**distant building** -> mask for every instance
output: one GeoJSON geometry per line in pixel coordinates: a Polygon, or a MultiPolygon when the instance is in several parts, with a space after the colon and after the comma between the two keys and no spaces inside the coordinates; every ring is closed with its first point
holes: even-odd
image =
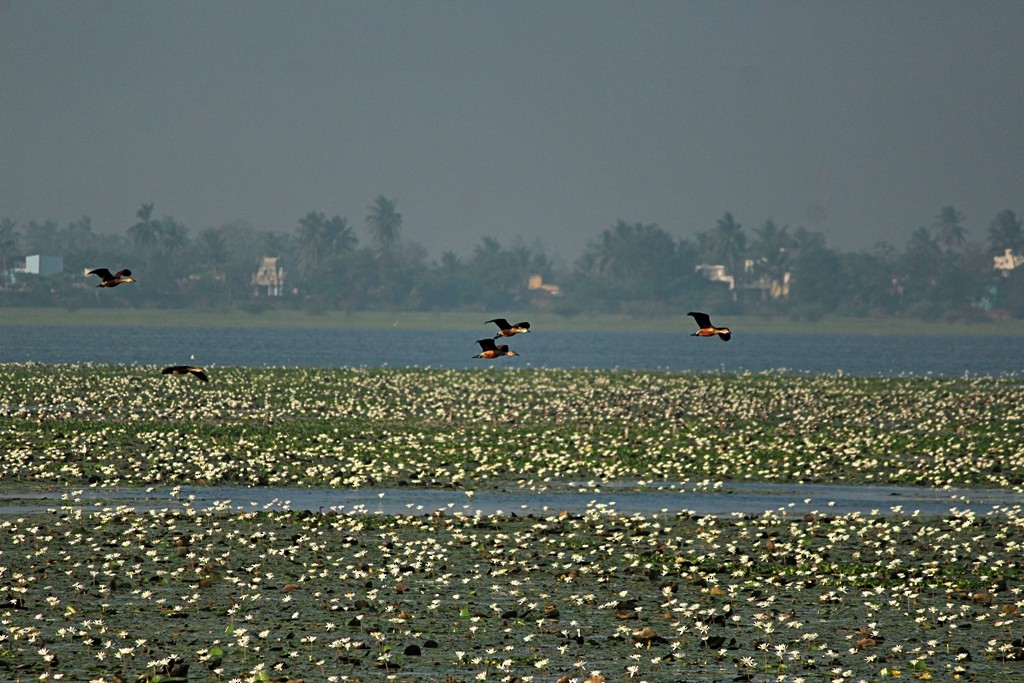
{"type": "Polygon", "coordinates": [[[777,278],[772,280],[771,295],[772,299],[788,298],[790,286],[791,274],[789,271],[783,273],[781,280],[777,278]]]}
{"type": "Polygon", "coordinates": [[[993,269],[1001,271],[1003,276],[1007,276],[1009,272],[1019,267],[1024,266],[1024,256],[1015,255],[1012,249],[1006,248],[1003,256],[993,256],[993,269]]]}
{"type": "Polygon", "coordinates": [[[528,277],[528,289],[532,291],[542,291],[552,295],[553,296],[559,296],[561,292],[559,285],[547,284],[543,282],[543,277],[539,274],[535,274],[528,277]]]}
{"type": "Polygon", "coordinates": [[[63,271],[63,257],[51,255],[30,255],[26,257],[23,267],[13,269],[15,274],[19,274],[24,273],[45,276],[62,273],[63,271]]]}
{"type": "MultiPolygon", "coordinates": [[[[764,275],[749,281],[750,275],[755,270],[756,262],[749,259],[744,262],[744,272],[747,273],[748,282],[742,286],[742,290],[758,291],[763,301],[769,296],[773,299],[784,299],[788,297],[790,287],[791,275],[788,271],[779,276],[764,275]]],[[[734,301],[737,295],[737,289],[735,277],[727,273],[726,266],[721,264],[697,264],[694,270],[709,281],[725,283],[733,294],[734,301]]]]}
{"type": "Polygon", "coordinates": [[[263,257],[261,264],[252,277],[251,284],[256,288],[255,295],[261,294],[260,288],[266,288],[264,294],[269,297],[278,297],[283,296],[286,271],[279,264],[279,257],[263,257]]]}
{"type": "Polygon", "coordinates": [[[751,282],[743,286],[745,289],[759,292],[762,301],[769,297],[773,299],[783,299],[788,298],[791,277],[791,273],[787,271],[783,273],[781,277],[772,277],[767,275],[763,275],[751,282]]]}
{"type": "Polygon", "coordinates": [[[707,280],[714,282],[722,282],[727,284],[730,291],[735,289],[735,277],[727,274],[725,265],[717,264],[696,264],[695,271],[699,273],[707,280]]]}

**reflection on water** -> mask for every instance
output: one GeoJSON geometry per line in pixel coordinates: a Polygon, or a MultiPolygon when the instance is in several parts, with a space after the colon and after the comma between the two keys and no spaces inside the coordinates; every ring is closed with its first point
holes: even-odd
{"type": "Polygon", "coordinates": [[[866,486],[846,486],[819,484],[736,483],[657,486],[620,485],[599,489],[535,492],[422,490],[409,488],[347,490],[232,487],[228,486],[133,489],[92,488],[35,494],[0,494],[0,514],[21,514],[69,505],[82,508],[125,506],[143,509],[189,506],[198,509],[218,507],[244,511],[292,509],[313,511],[332,510],[342,513],[398,514],[429,514],[440,510],[464,514],[544,514],[565,511],[578,514],[591,509],[611,510],[623,514],[653,515],[686,512],[701,515],[758,514],[767,513],[801,516],[807,513],[838,514],[858,513],[876,515],[910,514],[943,515],[955,511],[987,513],[1024,504],[1024,494],[1009,491],[866,486]]]}

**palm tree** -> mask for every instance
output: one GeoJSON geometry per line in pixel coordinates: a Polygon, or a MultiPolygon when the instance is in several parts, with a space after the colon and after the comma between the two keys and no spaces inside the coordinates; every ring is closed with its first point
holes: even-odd
{"type": "Polygon", "coordinates": [[[715,230],[711,236],[710,243],[711,250],[714,257],[721,260],[731,274],[739,280],[741,276],[740,268],[746,249],[746,237],[742,230],[742,225],[736,222],[731,212],[727,212],[717,222],[715,230]]]}
{"type": "Polygon", "coordinates": [[[325,255],[327,239],[326,222],[324,213],[310,212],[299,220],[298,238],[299,242],[298,257],[299,271],[304,278],[317,269],[325,255]]]}
{"type": "Polygon", "coordinates": [[[298,235],[299,241],[298,262],[301,275],[306,277],[317,270],[326,262],[339,255],[353,250],[358,240],[345,218],[336,216],[328,220],[323,213],[309,212],[304,218],[300,219],[298,235]]]}
{"type": "Polygon", "coordinates": [[[347,219],[337,216],[335,216],[324,224],[326,244],[330,255],[334,256],[353,251],[358,242],[358,240],[353,230],[347,223],[347,219]]]}
{"type": "Polygon", "coordinates": [[[372,240],[382,251],[389,251],[398,243],[402,226],[402,215],[396,211],[396,202],[381,195],[368,208],[368,214],[365,221],[372,240]]]}
{"type": "Polygon", "coordinates": [[[137,211],[136,214],[138,221],[128,229],[127,234],[133,245],[136,249],[145,249],[156,246],[157,241],[157,234],[160,228],[159,222],[152,219],[154,203],[143,203],[137,211]]]}
{"type": "Polygon", "coordinates": [[[963,214],[952,206],[945,206],[940,211],[933,226],[938,229],[938,241],[947,251],[960,251],[966,240],[966,230],[962,224],[964,218],[963,214]]]}
{"type": "Polygon", "coordinates": [[[767,219],[761,228],[754,228],[755,240],[749,250],[769,263],[778,263],[784,260],[787,251],[791,250],[795,243],[794,239],[789,234],[789,226],[780,227],[771,219],[767,219]]]}
{"type": "Polygon", "coordinates": [[[155,233],[155,245],[159,253],[164,256],[172,256],[177,254],[188,244],[187,227],[177,222],[172,217],[166,217],[164,220],[155,222],[157,227],[155,233]]]}
{"type": "Polygon", "coordinates": [[[1009,248],[1019,255],[1024,249],[1024,232],[1022,232],[1022,222],[1012,210],[1007,209],[1000,212],[991,222],[988,233],[992,253],[1001,254],[1009,248]]]}
{"type": "Polygon", "coordinates": [[[754,228],[755,238],[750,250],[758,258],[757,267],[773,281],[779,281],[787,269],[796,241],[788,234],[789,226],[779,227],[772,219],[768,219],[760,228],[754,228]]]}

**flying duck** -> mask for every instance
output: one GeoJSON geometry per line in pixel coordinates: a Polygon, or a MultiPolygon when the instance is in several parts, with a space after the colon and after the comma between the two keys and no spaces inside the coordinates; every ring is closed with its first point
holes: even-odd
{"type": "Polygon", "coordinates": [[[499,329],[499,333],[493,338],[510,337],[520,333],[530,333],[530,322],[518,322],[513,325],[503,318],[496,319],[485,321],[485,323],[495,323],[499,329]]]}
{"type": "Polygon", "coordinates": [[[506,345],[496,345],[492,338],[477,340],[477,343],[482,347],[482,352],[473,357],[478,358],[493,359],[504,355],[511,356],[515,356],[520,355],[513,351],[506,345]]]}
{"type": "Polygon", "coordinates": [[[717,335],[724,341],[729,341],[731,338],[731,331],[726,327],[719,328],[712,325],[708,314],[700,312],[689,312],[688,315],[694,318],[699,328],[697,332],[690,335],[695,336],[708,337],[717,335]]]}
{"type": "Polygon", "coordinates": [[[100,268],[88,271],[89,275],[95,274],[101,278],[101,283],[96,287],[115,287],[124,283],[132,283],[136,281],[131,277],[131,271],[128,269],[123,269],[113,274],[106,268],[100,268]]]}
{"type": "Polygon", "coordinates": [[[204,382],[208,382],[208,377],[201,367],[182,365],[174,365],[163,369],[161,374],[173,374],[178,375],[189,374],[189,373],[194,375],[204,382]]]}

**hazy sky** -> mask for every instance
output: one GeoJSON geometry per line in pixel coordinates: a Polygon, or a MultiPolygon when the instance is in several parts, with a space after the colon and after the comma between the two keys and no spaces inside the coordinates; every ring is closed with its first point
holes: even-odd
{"type": "Polygon", "coordinates": [[[171,215],[195,232],[235,220],[289,233],[309,210],[346,217],[365,243],[364,217],[375,196],[394,198],[404,219],[404,238],[425,245],[433,258],[448,250],[467,255],[482,236],[543,247],[570,260],[615,221],[655,223],[681,238],[709,229],[728,210],[749,230],[771,218],[782,224],[820,228],[837,249],[866,249],[882,238],[902,247],[915,227],[932,224],[942,206],[953,205],[965,213],[969,239],[983,242],[989,222],[1002,208],[1024,213],[1024,2],[859,1],[765,2],[488,1],[198,2],[0,0],[0,217],[66,223],[88,214],[97,230],[124,232],[142,202],[154,202],[157,217],[171,215]]]}

